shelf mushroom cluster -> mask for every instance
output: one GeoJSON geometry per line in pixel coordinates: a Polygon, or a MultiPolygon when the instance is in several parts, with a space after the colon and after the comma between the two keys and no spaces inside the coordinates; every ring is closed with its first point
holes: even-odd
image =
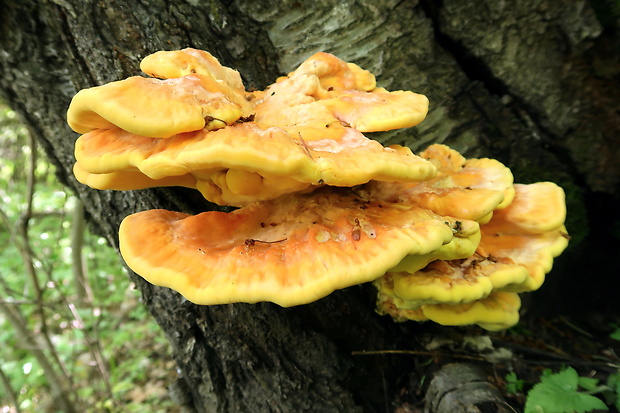
{"type": "Polygon", "coordinates": [[[289,193],[310,191],[320,185],[353,186],[375,179],[394,181],[419,181],[434,176],[435,170],[432,164],[412,154],[407,147],[386,148],[361,133],[413,126],[426,116],[428,101],[425,96],[411,92],[390,92],[376,87],[374,75],[325,53],[314,55],[288,76],[280,79],[264,91],[249,93],[243,87],[239,73],[220,65],[214,57],[203,51],[187,49],[181,51],[155,53],[142,60],[141,68],[144,72],[164,79],[135,77],[80,91],[73,99],[68,111],[68,123],[76,132],[84,134],[76,141],[74,173],[79,181],[97,189],[136,189],[159,186],[183,186],[198,189],[208,200],[222,205],[243,206],[253,202],[270,200],[289,193]]]}
{"type": "Polygon", "coordinates": [[[190,49],[147,55],[140,68],[151,77],[135,77],[80,91],[72,101],[67,114],[69,125],[81,135],[76,142],[74,174],[79,181],[96,189],[130,190],[160,186],[181,186],[197,189],[208,201],[241,208],[229,213],[210,211],[193,216],[165,210],[144,211],[124,218],[119,231],[121,253],[128,266],[152,284],[173,288],[196,304],[271,301],[285,307],[313,302],[338,289],[372,281],[378,290],[378,310],[397,319],[430,320],[449,325],[477,324],[488,329],[503,329],[518,322],[519,293],[539,288],[554,259],[567,245],[563,189],[552,183],[515,185],[510,170],[494,159],[467,159],[444,145],[432,145],[418,156],[398,145],[386,147],[362,134],[413,126],[425,118],[429,101],[422,95],[407,91],[388,91],[377,86],[373,74],[327,53],[317,53],[263,91],[246,92],[238,72],[220,65],[208,52],[190,49]]]}
{"type": "Polygon", "coordinates": [[[513,184],[510,170],[497,161],[490,159],[465,159],[455,151],[440,145],[433,145],[420,155],[437,162],[438,177],[422,183],[406,184],[371,184],[369,189],[394,202],[419,205],[450,216],[465,218],[457,224],[461,230],[472,222],[479,224],[469,237],[457,236],[428,255],[408,257],[374,282],[378,290],[378,311],[402,320],[432,320],[440,324],[453,325],[477,324],[489,330],[499,330],[518,323],[520,303],[518,293],[537,290],[542,284],[546,274],[550,271],[555,257],[561,254],[568,244],[568,237],[564,224],[566,213],[564,193],[560,187],[550,182],[543,182],[527,185],[513,184]]]}

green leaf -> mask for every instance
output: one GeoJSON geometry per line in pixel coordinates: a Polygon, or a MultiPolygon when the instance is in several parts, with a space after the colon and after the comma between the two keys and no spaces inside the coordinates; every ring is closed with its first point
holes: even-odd
{"type": "Polygon", "coordinates": [[[509,394],[516,394],[522,392],[523,388],[524,381],[518,378],[515,372],[510,372],[505,376],[506,384],[506,392],[509,394]]]}
{"type": "Polygon", "coordinates": [[[610,388],[614,391],[615,401],[615,406],[617,410],[620,410],[620,371],[619,373],[613,374],[609,376],[608,383],[607,383],[610,388]]]}
{"type": "Polygon", "coordinates": [[[596,390],[599,382],[599,380],[597,379],[586,377],[578,377],[578,383],[579,387],[580,387],[591,392],[596,390]]]}
{"type": "Polygon", "coordinates": [[[620,327],[619,327],[615,329],[610,335],[611,338],[616,340],[620,340],[620,327]]]}
{"type": "Polygon", "coordinates": [[[585,413],[594,410],[608,410],[605,404],[599,399],[591,395],[579,392],[578,387],[580,378],[575,370],[569,367],[557,373],[541,377],[541,381],[531,389],[528,394],[524,413],[585,413]]]}

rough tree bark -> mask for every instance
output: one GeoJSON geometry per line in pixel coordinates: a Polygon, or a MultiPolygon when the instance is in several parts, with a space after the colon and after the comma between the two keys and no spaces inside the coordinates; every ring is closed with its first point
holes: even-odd
{"type": "MultiPolygon", "coordinates": [[[[414,151],[431,143],[445,143],[471,156],[495,156],[512,168],[518,181],[556,180],[568,193],[572,253],[558,261],[551,285],[538,294],[564,311],[584,291],[598,303],[606,289],[567,287],[596,259],[601,272],[590,275],[592,284],[612,286],[604,254],[618,247],[618,241],[606,228],[620,223],[613,211],[618,208],[620,137],[617,103],[619,64],[618,17],[612,14],[612,2],[558,1],[522,0],[462,2],[421,0],[345,1],[281,0],[277,2],[234,1],[78,0],[0,0],[0,90],[2,98],[21,116],[57,167],[60,179],[83,199],[91,227],[116,247],[118,225],[125,215],[150,208],[164,208],[194,213],[214,208],[190,190],[162,189],[127,192],[95,191],[78,184],[71,173],[75,135],[65,124],[65,112],[71,98],[79,89],[139,74],[140,58],[157,50],[193,47],[210,51],[224,64],[239,69],[248,87],[262,88],[316,51],[327,51],[372,71],[384,88],[417,90],[431,98],[431,110],[426,121],[415,129],[377,135],[382,142],[408,144],[414,151]]],[[[394,356],[354,356],[352,350],[415,349],[428,334],[457,334],[428,325],[397,324],[374,313],[373,288],[361,285],[335,293],[317,303],[286,310],[270,303],[225,305],[208,307],[193,305],[167,289],[155,288],[132,274],[147,306],[169,339],[180,371],[174,397],[190,411],[282,411],[391,411],[411,395],[400,393],[417,359],[394,356]]]]}

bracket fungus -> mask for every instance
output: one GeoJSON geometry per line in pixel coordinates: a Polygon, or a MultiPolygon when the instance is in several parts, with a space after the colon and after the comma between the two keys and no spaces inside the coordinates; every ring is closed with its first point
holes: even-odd
{"type": "Polygon", "coordinates": [[[420,182],[371,183],[369,187],[373,198],[408,204],[413,204],[430,209],[442,215],[447,215],[484,222],[490,219],[494,210],[501,209],[512,202],[514,197],[513,176],[510,170],[498,161],[493,159],[466,159],[456,151],[444,145],[435,144],[420,153],[421,157],[428,160],[436,166],[438,172],[436,177],[420,182]]]}
{"type": "MultiPolygon", "coordinates": [[[[187,75],[196,74],[208,77],[224,84],[235,91],[246,92],[239,72],[235,70],[221,65],[217,59],[207,52],[200,50],[189,48],[181,50],[169,51],[159,51],[147,56],[141,61],[140,68],[142,71],[150,76],[161,79],[179,78],[187,75]]],[[[252,95],[246,95],[249,99],[252,95]]]]}
{"type": "Polygon", "coordinates": [[[518,321],[518,311],[517,298],[505,294],[499,295],[492,301],[486,300],[497,293],[519,293],[537,290],[542,284],[545,276],[551,269],[554,260],[568,245],[568,237],[564,224],[566,213],[563,190],[549,181],[529,185],[515,184],[513,201],[502,209],[496,209],[490,221],[480,225],[480,239],[474,253],[468,258],[447,255],[424,266],[399,266],[374,283],[379,290],[378,311],[403,319],[419,320],[422,316],[442,324],[461,325],[465,307],[468,314],[479,314],[491,303],[506,302],[510,305],[493,305],[494,311],[507,316],[502,324],[497,319],[492,323],[484,320],[473,322],[467,317],[467,324],[474,323],[488,329],[500,329],[509,327],[518,321]],[[478,300],[488,304],[481,306],[473,306],[478,300]],[[442,312],[433,311],[439,304],[442,312]],[[448,316],[452,308],[454,319],[448,316]],[[441,314],[441,318],[434,318],[433,314],[441,314]],[[511,312],[503,311],[511,308],[511,312]]]}
{"type": "Polygon", "coordinates": [[[385,89],[376,87],[375,76],[353,64],[347,63],[327,53],[316,53],[301,64],[297,70],[282,78],[265,90],[265,96],[256,108],[256,121],[268,125],[279,125],[298,131],[310,128],[324,129],[319,138],[324,140],[325,130],[337,125],[353,128],[361,132],[375,132],[414,126],[424,119],[428,110],[428,100],[426,96],[409,91],[397,91],[389,92],[385,89]]]}
{"type": "Polygon", "coordinates": [[[67,116],[70,127],[79,133],[85,133],[97,129],[106,129],[116,126],[136,134],[159,138],[165,138],[180,133],[203,129],[214,130],[230,125],[240,118],[249,115],[252,109],[245,94],[229,87],[223,83],[203,75],[192,74],[178,78],[163,80],[136,76],[104,85],[82,90],[75,95],[70,105],[67,116]]]}
{"type": "MultiPolygon", "coordinates": [[[[163,80],[136,77],[81,91],[74,98],[68,110],[68,122],[75,131],[83,134],[76,143],[75,152],[79,170],[91,174],[139,172],[151,179],[139,178],[143,188],[152,186],[165,177],[191,174],[196,181],[195,186],[207,200],[223,205],[242,206],[257,201],[265,201],[293,192],[304,192],[323,185],[352,187],[374,180],[402,182],[427,180],[436,174],[435,166],[402,147],[386,147],[364,136],[362,131],[411,126],[421,121],[427,113],[428,101],[423,95],[403,91],[391,92],[377,88],[372,74],[326,53],[318,53],[310,58],[288,77],[281,79],[264,92],[249,93],[244,90],[237,72],[221,66],[217,60],[204,52],[187,49],[176,52],[159,52],[144,59],[141,66],[147,72],[167,79],[163,80]]],[[[126,189],[116,181],[90,176],[90,181],[99,189],[126,189]]]]}
{"type": "MultiPolygon", "coordinates": [[[[273,199],[288,193],[310,190],[320,185],[353,186],[365,183],[373,179],[392,181],[421,181],[435,175],[436,169],[431,163],[413,154],[408,148],[400,147],[385,148],[380,144],[367,138],[354,129],[347,129],[339,140],[329,139],[305,142],[294,139],[285,130],[275,127],[265,128],[254,122],[243,122],[213,131],[203,129],[162,139],[136,135],[115,127],[90,131],[77,139],[75,146],[75,155],[80,169],[91,174],[139,172],[153,181],[143,180],[145,189],[165,177],[192,175],[196,181],[196,187],[207,200],[223,205],[242,206],[253,202],[273,199]]],[[[97,189],[123,189],[110,186],[97,189]]]]}
{"type": "Polygon", "coordinates": [[[162,210],[146,211],[131,215],[122,222],[119,233],[122,254],[129,266],[153,284],[167,286],[180,292],[191,301],[200,304],[218,304],[242,301],[246,302],[271,301],[283,306],[299,305],[315,301],[338,289],[371,281],[409,255],[424,255],[441,247],[455,236],[453,219],[439,216],[427,209],[364,201],[350,191],[326,188],[304,195],[290,195],[272,201],[256,203],[229,213],[210,211],[193,216],[162,210]]]}
{"type": "Polygon", "coordinates": [[[240,302],[270,301],[286,307],[313,302],[339,289],[372,281],[377,289],[377,311],[399,320],[429,320],[448,325],[476,324],[491,330],[509,327],[519,321],[520,293],[537,289],[568,242],[564,221],[566,215],[563,190],[553,183],[514,184],[511,170],[494,159],[468,159],[444,145],[432,145],[418,155],[401,146],[384,147],[363,133],[415,126],[425,118],[429,105],[426,96],[407,91],[389,91],[376,85],[374,74],[327,53],[317,53],[263,91],[246,92],[238,71],[222,66],[216,58],[204,51],[185,49],[155,53],[143,59],[141,68],[149,77],[135,77],[80,91],[73,99],[67,114],[69,126],[82,135],[76,140],[74,174],[79,181],[96,189],[130,190],[160,186],[181,186],[198,190],[208,201],[241,208],[229,213],[210,211],[195,215],[163,210],[142,211],[124,218],[119,231],[121,253],[129,267],[153,284],[174,289],[194,303],[207,305],[240,302]]]}

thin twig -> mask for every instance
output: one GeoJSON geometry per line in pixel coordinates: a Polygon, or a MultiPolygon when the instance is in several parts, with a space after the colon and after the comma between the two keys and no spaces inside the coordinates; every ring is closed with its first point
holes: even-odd
{"type": "MultiPolygon", "coordinates": [[[[95,360],[96,364],[104,383],[108,397],[112,400],[113,398],[113,393],[110,381],[110,376],[108,371],[100,349],[98,340],[92,340],[88,334],[84,334],[90,352],[95,360]]],[[[80,327],[79,329],[83,330],[85,324],[74,304],[69,304],[69,309],[80,327]]]]}
{"type": "Polygon", "coordinates": [[[23,315],[19,312],[18,307],[6,305],[0,301],[0,311],[11,324],[20,338],[24,341],[44,372],[45,376],[48,380],[48,383],[62,410],[69,413],[73,413],[77,411],[75,407],[71,401],[63,383],[67,383],[58,374],[43,351],[36,344],[37,340],[31,331],[27,329],[27,321],[23,315]]]}
{"type": "MultiPolygon", "coordinates": [[[[376,351],[354,351],[350,353],[354,356],[373,355],[417,355],[437,357],[447,357],[480,361],[493,362],[483,357],[469,355],[446,353],[425,351],[405,350],[378,350],[376,351]]],[[[524,358],[520,359],[524,363],[530,364],[551,365],[563,365],[586,366],[607,370],[613,372],[620,369],[620,365],[609,362],[599,362],[566,358],[560,358],[549,353],[549,357],[553,360],[531,360],[524,358]]]]}
{"type": "Polygon", "coordinates": [[[28,300],[6,300],[2,299],[4,300],[0,300],[0,303],[2,303],[6,305],[14,305],[18,306],[27,305],[36,305],[36,303],[32,301],[28,300]]]}
{"type": "MultiPolygon", "coordinates": [[[[87,302],[92,304],[92,293],[90,289],[84,273],[84,263],[82,253],[84,239],[85,223],[83,217],[83,203],[78,198],[73,214],[71,224],[71,231],[72,267],[73,271],[74,285],[78,293],[77,302],[77,306],[81,307],[87,302]],[[79,298],[80,290],[83,290],[83,297],[79,298]]],[[[83,328],[85,324],[76,307],[76,304],[70,301],[60,288],[58,291],[60,295],[60,300],[70,311],[74,319],[80,327],[86,346],[94,359],[98,370],[104,383],[105,390],[109,399],[113,400],[113,394],[109,375],[99,340],[95,337],[97,336],[96,329],[94,334],[90,334],[89,331],[83,328]]],[[[54,262],[45,270],[49,281],[54,282],[52,274],[54,262]]],[[[62,225],[63,219],[60,219],[61,223],[58,229],[58,234],[62,234],[62,225]]]]}
{"type": "Polygon", "coordinates": [[[379,350],[377,351],[354,351],[351,353],[353,356],[372,355],[385,355],[389,354],[404,355],[419,355],[437,357],[449,357],[465,359],[481,361],[487,361],[485,358],[477,356],[454,354],[443,353],[437,352],[423,351],[407,350],[379,350]]]}
{"type": "Polygon", "coordinates": [[[16,394],[11,387],[10,382],[8,378],[2,369],[0,364],[0,380],[5,392],[8,396],[10,402],[14,405],[16,413],[20,413],[21,412],[19,403],[16,394]]]}
{"type": "Polygon", "coordinates": [[[609,362],[600,362],[574,359],[570,359],[565,361],[553,360],[531,360],[523,359],[522,361],[527,364],[548,365],[552,366],[554,365],[561,366],[563,365],[580,366],[595,368],[613,373],[617,372],[620,368],[620,364],[616,364],[609,362]]]}
{"type": "Polygon", "coordinates": [[[49,332],[44,302],[43,292],[34,263],[34,254],[29,242],[29,225],[33,209],[33,203],[36,179],[36,165],[37,159],[36,155],[37,149],[33,136],[29,133],[28,138],[28,142],[30,149],[30,156],[28,170],[26,196],[26,205],[16,224],[17,232],[20,242],[16,244],[22,258],[26,273],[34,290],[36,309],[40,322],[40,334],[47,349],[54,362],[58,365],[63,379],[69,389],[73,390],[73,384],[70,376],[56,349],[51,340],[49,332]]]}
{"type": "MultiPolygon", "coordinates": [[[[74,284],[77,292],[77,304],[80,308],[87,302],[92,304],[93,299],[92,292],[89,287],[84,271],[85,265],[83,258],[82,252],[84,241],[85,222],[83,217],[84,213],[83,203],[77,198],[71,222],[71,236],[72,264],[74,284]]],[[[94,359],[98,370],[104,383],[105,390],[109,399],[113,400],[113,394],[110,381],[110,377],[103,354],[101,350],[100,342],[96,336],[96,325],[94,328],[95,332],[92,336],[88,331],[83,328],[85,324],[77,309],[75,304],[69,301],[65,295],[61,293],[61,299],[69,309],[83,334],[86,345],[94,359]]]]}
{"type": "MultiPolygon", "coordinates": [[[[13,240],[20,253],[35,292],[35,298],[31,300],[20,300],[20,304],[35,305],[41,321],[41,334],[47,349],[50,353],[61,370],[69,389],[73,388],[65,366],[52,343],[47,332],[46,313],[44,309],[48,306],[43,297],[43,292],[37,271],[34,265],[35,254],[28,241],[28,227],[34,216],[32,206],[35,182],[34,178],[28,179],[27,200],[27,208],[20,216],[13,240]]],[[[77,262],[73,263],[75,277],[76,268],[80,267],[82,278],[86,278],[81,270],[83,265],[82,250],[84,226],[83,219],[83,211],[79,207],[83,204],[78,200],[77,208],[74,212],[74,216],[79,215],[80,219],[73,219],[72,244],[72,258],[77,262]],[[78,254],[80,259],[75,259],[78,254]]],[[[114,398],[110,382],[110,376],[107,370],[105,361],[98,340],[91,337],[86,330],[82,329],[87,346],[96,363],[97,367],[104,382],[105,390],[109,399],[114,398]]],[[[70,303],[65,294],[59,289],[60,300],[67,309],[67,306],[80,326],[85,324],[76,309],[74,304],[70,303]]],[[[54,265],[53,261],[49,266],[45,265],[43,269],[49,281],[54,282],[52,275],[54,265]]],[[[12,226],[9,216],[0,209],[0,219],[10,230],[12,226]]],[[[50,368],[46,368],[46,377],[58,384],[61,379],[50,376],[50,368]]],[[[60,215],[61,226],[58,233],[62,232],[62,226],[64,210],[60,210],[52,215],[60,215]]],[[[41,347],[35,344],[29,345],[29,350],[42,351],[41,347]]],[[[8,301],[4,304],[15,306],[17,301],[8,301]]],[[[80,285],[87,286],[85,279],[79,281],[80,285]]],[[[31,167],[29,177],[33,176],[34,171],[31,167]]],[[[10,291],[9,285],[5,285],[5,290],[10,291]]],[[[31,158],[31,163],[36,162],[36,158],[31,158]]],[[[59,287],[62,284],[56,283],[59,287]]]]}
{"type": "Polygon", "coordinates": [[[82,202],[80,199],[76,199],[75,207],[72,214],[71,225],[71,260],[74,285],[76,292],[76,300],[79,306],[82,306],[86,301],[88,296],[87,291],[87,283],[84,271],[84,264],[82,252],[84,241],[84,232],[85,228],[84,217],[84,207],[82,202]]]}
{"type": "Polygon", "coordinates": [[[304,150],[311,160],[314,160],[309,148],[302,136],[300,132],[298,132],[298,136],[301,143],[300,145],[304,150]]]}
{"type": "Polygon", "coordinates": [[[593,337],[595,336],[588,332],[569,321],[566,317],[560,317],[559,320],[572,329],[581,334],[589,338],[595,338],[593,337]]]}

